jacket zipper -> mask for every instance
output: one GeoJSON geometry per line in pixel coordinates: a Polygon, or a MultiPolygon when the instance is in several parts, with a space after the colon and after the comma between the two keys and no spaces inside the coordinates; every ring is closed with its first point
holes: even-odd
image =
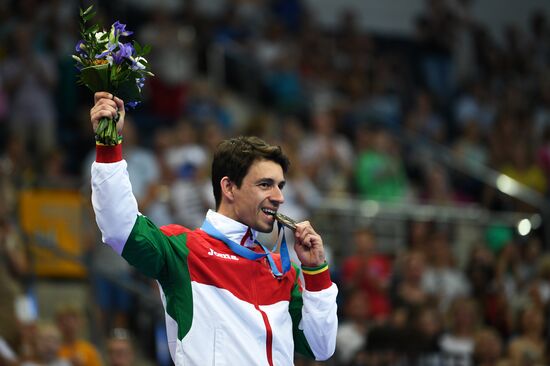
{"type": "MultiPolygon", "coordinates": [[[[268,318],[266,313],[259,307],[259,303],[257,293],[257,287],[256,278],[258,278],[255,272],[252,277],[252,289],[254,301],[254,306],[258,311],[261,315],[263,320],[266,332],[266,354],[269,366],[274,366],[273,363],[272,347],[273,339],[272,329],[268,318]]],[[[260,267],[254,266],[254,271],[257,272],[260,267]]],[[[263,257],[262,261],[266,259],[263,257]]]]}

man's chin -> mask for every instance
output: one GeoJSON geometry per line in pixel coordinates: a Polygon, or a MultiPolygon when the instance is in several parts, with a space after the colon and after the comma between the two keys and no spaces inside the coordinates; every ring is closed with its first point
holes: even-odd
{"type": "Polygon", "coordinates": [[[263,233],[270,233],[274,230],[273,229],[274,224],[273,223],[269,225],[267,226],[269,227],[265,227],[265,226],[255,228],[256,231],[263,233]]]}

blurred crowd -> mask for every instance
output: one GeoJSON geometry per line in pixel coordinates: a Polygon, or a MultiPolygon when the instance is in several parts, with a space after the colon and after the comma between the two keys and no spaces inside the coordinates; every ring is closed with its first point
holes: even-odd
{"type": "MultiPolygon", "coordinates": [[[[127,24],[141,43],[153,46],[148,58],[155,76],[146,83],[143,103],[129,113],[124,132],[124,154],[140,210],[158,225],[177,223],[193,228],[201,225],[205,211],[213,205],[209,172],[210,157],[217,143],[229,135],[252,134],[281,145],[292,161],[282,212],[299,220],[309,218],[325,197],[337,197],[456,206],[474,205],[492,210],[536,211],[530,205],[504,195],[468,175],[451,170],[437,158],[443,150],[473,169],[489,168],[505,174],[538,193],[544,202],[550,191],[550,25],[546,11],[533,11],[528,24],[511,24],[496,34],[474,16],[475,0],[426,0],[423,11],[414,18],[414,34],[400,36],[364,30],[352,9],[342,13],[334,27],[322,27],[311,8],[302,0],[229,0],[211,3],[195,1],[97,0],[97,18],[105,27],[117,20],[127,24]]],[[[155,347],[156,327],[141,318],[145,307],[124,284],[136,282],[157,299],[157,289],[102,244],[90,211],[82,234],[83,260],[91,274],[87,283],[93,300],[83,309],[60,300],[53,317],[45,320],[36,310],[40,298],[33,294],[32,258],[19,219],[18,192],[27,189],[79,189],[88,201],[90,165],[94,158],[94,139],[89,120],[92,95],[76,82],[76,71],[71,55],[79,38],[78,7],[90,5],[69,0],[0,0],[0,350],[0,365],[133,365],[135,346],[160,365],[162,347],[155,347]]],[[[399,252],[389,252],[380,247],[375,227],[357,227],[343,243],[346,255],[330,265],[340,289],[340,325],[336,355],[329,365],[438,365],[529,366],[550,364],[550,257],[541,232],[522,239],[507,227],[490,227],[481,239],[461,249],[452,226],[412,219],[399,252]]],[[[313,364],[297,357],[296,365],[313,364]]]]}

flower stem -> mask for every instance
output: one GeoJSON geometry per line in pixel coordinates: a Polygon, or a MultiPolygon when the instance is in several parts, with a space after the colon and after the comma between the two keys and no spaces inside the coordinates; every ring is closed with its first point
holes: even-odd
{"type": "Polygon", "coordinates": [[[96,141],[102,144],[110,146],[114,146],[118,144],[118,133],[115,120],[108,118],[104,117],[100,119],[96,132],[96,141]]]}

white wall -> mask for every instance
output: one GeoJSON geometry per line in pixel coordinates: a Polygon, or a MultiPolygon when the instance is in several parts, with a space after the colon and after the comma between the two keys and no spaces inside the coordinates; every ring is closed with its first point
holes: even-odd
{"type": "MultiPolygon", "coordinates": [[[[415,16],[425,8],[425,0],[304,0],[322,23],[329,26],[335,23],[343,9],[350,8],[359,16],[360,24],[367,29],[400,34],[409,34],[413,31],[415,16]]],[[[532,10],[539,8],[544,9],[550,18],[550,0],[475,0],[473,9],[475,17],[490,27],[495,34],[499,34],[504,24],[514,23],[520,26],[525,26],[532,10]]]]}

